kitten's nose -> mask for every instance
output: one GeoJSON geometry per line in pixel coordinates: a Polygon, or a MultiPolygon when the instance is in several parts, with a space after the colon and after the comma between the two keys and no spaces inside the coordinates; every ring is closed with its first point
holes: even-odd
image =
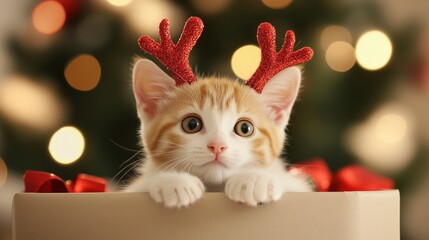
{"type": "Polygon", "coordinates": [[[208,145],[207,146],[211,152],[212,150],[212,152],[217,155],[221,153],[227,148],[226,144],[222,143],[212,143],[208,145]]]}

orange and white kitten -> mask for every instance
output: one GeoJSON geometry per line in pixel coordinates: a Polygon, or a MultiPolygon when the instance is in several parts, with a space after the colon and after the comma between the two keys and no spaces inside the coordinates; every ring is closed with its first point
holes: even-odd
{"type": "Polygon", "coordinates": [[[253,206],[258,204],[279,200],[284,192],[300,192],[311,191],[310,185],[302,179],[287,173],[283,162],[280,158],[285,140],[285,131],[293,105],[297,97],[301,80],[301,73],[298,67],[290,67],[275,75],[266,85],[261,94],[256,93],[253,89],[236,80],[216,77],[201,77],[191,84],[186,84],[176,87],[175,81],[149,60],[141,59],[135,64],[133,72],[133,86],[138,115],[141,121],[140,135],[146,156],[139,170],[140,175],[125,188],[125,192],[148,192],[154,200],[167,206],[177,208],[190,205],[201,198],[206,189],[209,191],[223,189],[230,200],[253,206]]]}

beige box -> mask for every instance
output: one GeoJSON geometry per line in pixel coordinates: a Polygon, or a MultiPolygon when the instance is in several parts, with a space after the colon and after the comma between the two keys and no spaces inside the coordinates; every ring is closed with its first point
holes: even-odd
{"type": "Polygon", "coordinates": [[[190,207],[182,209],[169,209],[157,204],[145,193],[19,193],[15,195],[13,203],[13,240],[75,240],[79,239],[98,240],[166,239],[179,240],[194,240],[260,239],[274,240],[278,239],[301,240],[400,240],[399,212],[400,191],[393,191],[306,193],[286,193],[279,202],[254,207],[250,207],[230,201],[223,193],[206,193],[203,198],[190,207]]]}

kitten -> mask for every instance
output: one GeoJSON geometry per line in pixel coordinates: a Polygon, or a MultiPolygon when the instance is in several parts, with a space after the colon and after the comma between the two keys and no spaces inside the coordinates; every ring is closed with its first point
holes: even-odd
{"type": "Polygon", "coordinates": [[[149,60],[141,59],[134,65],[133,76],[133,88],[136,101],[138,115],[141,121],[140,134],[146,157],[138,170],[139,174],[123,191],[130,192],[148,192],[155,201],[163,204],[167,207],[177,208],[190,205],[199,199],[206,190],[224,190],[229,199],[252,206],[279,200],[284,192],[302,192],[311,191],[311,187],[306,181],[287,172],[280,157],[286,137],[285,130],[300,87],[301,73],[299,67],[290,67],[283,70],[270,79],[260,95],[237,80],[215,77],[201,77],[195,82],[176,87],[175,81],[149,60]]]}

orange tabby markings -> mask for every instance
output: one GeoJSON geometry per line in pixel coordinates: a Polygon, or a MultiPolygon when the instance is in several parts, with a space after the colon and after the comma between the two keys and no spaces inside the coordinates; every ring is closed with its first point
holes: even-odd
{"type": "Polygon", "coordinates": [[[274,145],[272,134],[269,133],[267,129],[263,128],[259,128],[259,131],[267,138],[269,143],[272,156],[278,156],[279,153],[278,152],[274,145]]]}
{"type": "Polygon", "coordinates": [[[160,123],[160,128],[156,128],[151,131],[150,131],[149,135],[152,136],[154,136],[151,140],[148,147],[151,152],[153,152],[157,149],[160,142],[159,140],[163,134],[165,134],[166,131],[174,127],[177,123],[175,122],[169,122],[162,125],[160,123]]]}
{"type": "Polygon", "coordinates": [[[253,153],[258,158],[260,163],[263,165],[268,165],[269,163],[269,161],[263,149],[264,145],[264,143],[266,140],[266,138],[257,138],[252,142],[253,148],[252,154],[253,153]]]}

